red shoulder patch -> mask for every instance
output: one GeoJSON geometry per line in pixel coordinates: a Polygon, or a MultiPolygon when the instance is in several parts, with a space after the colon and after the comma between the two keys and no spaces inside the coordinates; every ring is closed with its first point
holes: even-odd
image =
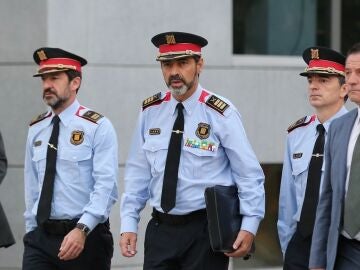
{"type": "Polygon", "coordinates": [[[158,93],[152,96],[145,99],[142,104],[142,109],[144,110],[149,107],[155,105],[161,104],[164,100],[169,100],[170,98],[171,93],[169,92],[167,92],[165,97],[163,98],[161,98],[161,92],[158,93]]]}
{"type": "Polygon", "coordinates": [[[29,126],[31,126],[51,116],[53,114],[50,112],[46,112],[44,113],[43,113],[34,118],[30,121],[29,126]]]}
{"type": "Polygon", "coordinates": [[[307,116],[306,116],[302,118],[301,118],[290,125],[287,130],[288,132],[289,133],[299,127],[305,126],[309,124],[314,121],[315,121],[316,117],[315,115],[312,115],[310,119],[307,122],[306,119],[307,121],[307,116]]]}

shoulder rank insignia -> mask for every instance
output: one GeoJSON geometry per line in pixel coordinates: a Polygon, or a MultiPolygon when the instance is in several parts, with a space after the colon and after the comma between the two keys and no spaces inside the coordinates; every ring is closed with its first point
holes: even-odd
{"type": "Polygon", "coordinates": [[[30,121],[29,126],[31,126],[49,117],[50,115],[51,117],[51,112],[47,112],[43,113],[34,118],[30,121]]]}
{"type": "Polygon", "coordinates": [[[88,111],[87,111],[82,115],[78,115],[81,117],[94,123],[97,123],[98,121],[99,120],[104,117],[104,116],[94,111],[90,110],[88,111]]]}
{"type": "Polygon", "coordinates": [[[222,114],[225,112],[225,111],[229,106],[226,102],[219,98],[214,95],[211,95],[206,102],[206,106],[207,105],[222,114]]]}
{"type": "Polygon", "coordinates": [[[143,101],[142,106],[143,110],[147,109],[146,108],[156,104],[158,104],[162,102],[161,97],[161,92],[158,93],[148,98],[143,101]]]}
{"type": "Polygon", "coordinates": [[[295,129],[299,127],[305,126],[309,124],[310,123],[315,120],[315,115],[313,115],[306,123],[307,116],[306,116],[302,118],[301,118],[289,126],[287,130],[288,132],[289,133],[295,129]]]}

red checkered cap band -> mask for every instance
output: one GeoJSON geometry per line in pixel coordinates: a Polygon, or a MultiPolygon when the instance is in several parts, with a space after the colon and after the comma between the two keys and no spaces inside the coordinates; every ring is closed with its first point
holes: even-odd
{"type": "Polygon", "coordinates": [[[179,43],[175,44],[164,44],[159,46],[159,53],[163,54],[170,53],[174,53],[188,51],[192,51],[196,53],[201,53],[201,47],[198,45],[190,43],[179,43]]]}
{"type": "Polygon", "coordinates": [[[81,72],[81,63],[78,61],[73,59],[67,58],[52,58],[45,60],[41,61],[39,67],[39,71],[45,69],[53,68],[64,69],[70,69],[75,70],[79,72],[81,72]]]}
{"type": "Polygon", "coordinates": [[[340,72],[344,72],[345,70],[345,66],[336,62],[331,61],[327,60],[311,60],[307,69],[310,70],[318,68],[333,68],[338,71],[340,72]]]}

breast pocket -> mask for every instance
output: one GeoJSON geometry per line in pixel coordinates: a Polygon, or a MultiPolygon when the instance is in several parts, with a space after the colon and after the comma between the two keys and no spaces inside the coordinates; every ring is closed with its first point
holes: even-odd
{"type": "Polygon", "coordinates": [[[300,158],[302,159],[293,159],[292,162],[292,174],[294,178],[295,184],[298,190],[299,193],[300,191],[305,189],[307,180],[307,173],[306,173],[308,169],[309,163],[305,158],[300,158]]]}
{"type": "Polygon", "coordinates": [[[68,179],[72,182],[80,182],[84,180],[88,180],[88,176],[90,177],[92,169],[92,148],[85,145],[80,145],[82,146],[66,147],[61,149],[58,154],[57,165],[57,169],[61,169],[68,179]]]}
{"type": "Polygon", "coordinates": [[[151,166],[151,170],[152,176],[156,176],[162,174],[164,170],[165,166],[168,149],[168,142],[166,139],[162,139],[160,138],[156,140],[150,138],[145,141],[145,142],[143,146],[143,149],[145,153],[147,160],[151,166]]]}
{"type": "Polygon", "coordinates": [[[184,157],[181,159],[182,163],[180,169],[183,174],[191,178],[202,178],[210,175],[214,168],[221,170],[221,167],[227,166],[227,164],[222,157],[224,153],[221,149],[217,149],[217,151],[210,151],[202,149],[196,148],[186,147],[186,145],[183,149],[184,157]]]}
{"type": "Polygon", "coordinates": [[[40,187],[41,187],[44,177],[46,167],[46,163],[47,147],[44,147],[40,148],[36,147],[33,151],[34,154],[33,155],[32,160],[34,163],[35,164],[38,176],[39,182],[40,187]]]}

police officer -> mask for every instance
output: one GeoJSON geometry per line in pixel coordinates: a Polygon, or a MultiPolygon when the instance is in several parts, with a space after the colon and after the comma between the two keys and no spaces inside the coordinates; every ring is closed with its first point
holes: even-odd
{"type": "Polygon", "coordinates": [[[284,269],[308,269],[309,257],[317,204],[321,186],[322,172],[325,165],[323,158],[323,152],[326,135],[332,120],[346,113],[344,105],[347,98],[347,91],[344,84],[345,58],[342,54],[325,47],[309,47],[303,53],[303,58],[308,66],[300,75],[307,77],[308,85],[308,96],[310,105],[315,109],[315,114],[301,118],[289,127],[286,142],[279,200],[278,231],[281,247],[284,257],[284,269]]]}
{"type": "Polygon", "coordinates": [[[203,59],[201,55],[201,48],[207,45],[207,40],[197,35],[180,32],[165,32],[152,37],[152,43],[160,49],[157,58],[160,63],[163,76],[169,90],[147,98],[143,103],[126,166],[125,179],[125,190],[122,196],[121,207],[121,229],[120,246],[122,254],[127,257],[133,257],[137,251],[137,232],[140,212],[148,200],[153,209],[152,218],[148,224],[145,239],[144,269],[158,269],[219,270],[228,268],[228,257],[236,257],[245,256],[249,251],[264,213],[264,175],[246,136],[239,112],[230,101],[207,90],[199,84],[199,76],[203,66],[203,59]],[[233,245],[234,251],[226,254],[215,253],[211,250],[207,226],[204,195],[205,187],[217,185],[229,185],[235,184],[238,188],[243,222],[236,240],[233,245]]]}
{"type": "Polygon", "coordinates": [[[35,61],[39,66],[38,72],[33,76],[42,78],[43,100],[49,106],[49,110],[35,118],[30,124],[26,145],[25,168],[25,194],[26,210],[24,214],[25,218],[26,232],[24,240],[23,270],[62,269],[110,269],[111,260],[113,252],[113,239],[109,227],[108,219],[111,207],[117,200],[118,196],[117,189],[118,159],[117,138],[113,127],[110,121],[102,115],[84,106],[80,105],[76,97],[82,81],[82,68],[87,62],[84,58],[58,48],[50,48],[46,47],[37,49],[33,56],[35,61]]]}

